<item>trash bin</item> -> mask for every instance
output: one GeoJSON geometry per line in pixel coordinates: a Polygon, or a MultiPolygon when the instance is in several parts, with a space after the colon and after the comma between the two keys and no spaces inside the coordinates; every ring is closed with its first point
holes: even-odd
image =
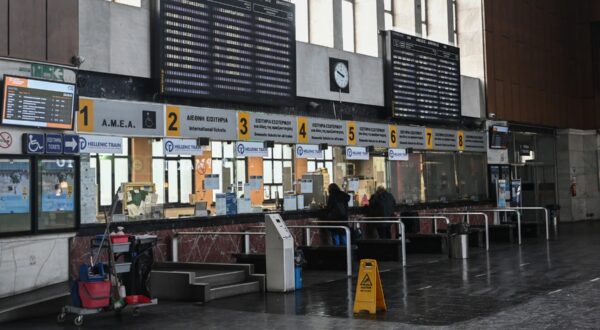
{"type": "Polygon", "coordinates": [[[302,250],[296,250],[295,253],[294,257],[295,265],[295,290],[302,289],[302,266],[307,263],[302,250]]]}
{"type": "Polygon", "coordinates": [[[459,223],[457,224],[451,224],[448,230],[450,245],[450,257],[458,259],[464,259],[468,258],[468,248],[469,250],[468,241],[469,225],[465,223],[459,223]]]}

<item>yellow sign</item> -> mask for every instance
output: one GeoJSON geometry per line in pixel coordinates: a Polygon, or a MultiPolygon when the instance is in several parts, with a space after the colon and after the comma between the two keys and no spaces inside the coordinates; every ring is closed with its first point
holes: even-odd
{"type": "Polygon", "coordinates": [[[426,142],[426,148],[431,150],[432,148],[433,150],[433,130],[430,128],[426,128],[425,133],[426,131],[426,139],[425,144],[426,142]]]}
{"type": "Polygon", "coordinates": [[[297,139],[298,143],[308,143],[309,138],[308,137],[308,121],[307,117],[297,117],[298,133],[298,137],[297,139]]]}
{"type": "Polygon", "coordinates": [[[377,261],[372,259],[361,259],[359,272],[356,289],[354,305],[353,309],[354,313],[359,313],[362,311],[367,311],[371,314],[375,314],[377,310],[387,310],[377,263],[377,261]]]}
{"type": "Polygon", "coordinates": [[[170,104],[167,108],[165,121],[166,125],[166,135],[170,137],[177,137],[181,135],[180,126],[181,119],[180,118],[180,108],[176,106],[170,106],[170,104]]]}
{"type": "Polygon", "coordinates": [[[238,112],[238,138],[243,141],[246,141],[250,139],[250,114],[247,112],[238,112]]]}
{"type": "Polygon", "coordinates": [[[397,131],[397,126],[395,125],[389,125],[389,147],[392,148],[396,148],[397,146],[397,138],[398,140],[397,131]]]}
{"type": "Polygon", "coordinates": [[[356,145],[357,132],[356,129],[356,123],[353,121],[348,121],[347,124],[347,144],[350,145],[356,145]]]}
{"type": "Polygon", "coordinates": [[[79,109],[77,115],[77,132],[93,132],[94,126],[94,102],[92,99],[88,99],[80,98],[79,103],[79,109]]]}
{"type": "Polygon", "coordinates": [[[457,142],[458,150],[460,151],[464,151],[465,148],[464,133],[463,131],[458,131],[457,134],[457,142]]]}

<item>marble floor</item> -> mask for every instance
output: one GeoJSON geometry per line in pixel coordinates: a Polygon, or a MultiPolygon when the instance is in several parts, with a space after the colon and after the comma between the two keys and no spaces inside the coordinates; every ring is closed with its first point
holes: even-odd
{"type": "MultiPolygon", "coordinates": [[[[526,238],[522,246],[505,244],[492,244],[489,252],[479,249],[472,249],[468,260],[455,260],[444,258],[430,258],[425,262],[417,256],[408,255],[408,267],[403,269],[393,264],[383,264],[381,275],[388,311],[372,316],[353,316],[352,309],[356,278],[348,279],[335,274],[323,273],[321,282],[313,273],[306,288],[290,294],[251,294],[218,300],[202,305],[168,302],[161,302],[158,306],[146,308],[137,319],[128,313],[118,317],[109,314],[86,317],[84,327],[92,329],[192,329],[197,328],[224,329],[414,329],[434,327],[468,329],[512,329],[516,328],[531,329],[600,328],[600,221],[561,225],[558,237],[548,242],[541,238],[526,238]]],[[[42,329],[63,328],[55,325],[53,316],[0,325],[2,329],[42,329]]],[[[73,327],[68,322],[64,328],[73,327]]]]}

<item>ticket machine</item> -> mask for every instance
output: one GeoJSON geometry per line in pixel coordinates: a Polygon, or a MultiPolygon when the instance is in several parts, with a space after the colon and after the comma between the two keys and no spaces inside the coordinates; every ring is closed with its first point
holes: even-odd
{"type": "Polygon", "coordinates": [[[276,292],[287,292],[295,290],[294,255],[294,240],[285,223],[279,214],[266,214],[265,219],[266,253],[266,277],[267,291],[276,292]]]}

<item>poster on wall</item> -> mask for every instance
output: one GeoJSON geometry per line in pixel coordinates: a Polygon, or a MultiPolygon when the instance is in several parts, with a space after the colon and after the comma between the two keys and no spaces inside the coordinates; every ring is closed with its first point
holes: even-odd
{"type": "Polygon", "coordinates": [[[74,162],[69,160],[55,159],[40,161],[41,193],[41,212],[67,212],[74,211],[75,199],[74,189],[75,179],[75,175],[74,162]]]}
{"type": "Polygon", "coordinates": [[[22,214],[30,212],[30,165],[28,160],[13,159],[15,160],[3,159],[0,162],[0,214],[22,214]]]}

